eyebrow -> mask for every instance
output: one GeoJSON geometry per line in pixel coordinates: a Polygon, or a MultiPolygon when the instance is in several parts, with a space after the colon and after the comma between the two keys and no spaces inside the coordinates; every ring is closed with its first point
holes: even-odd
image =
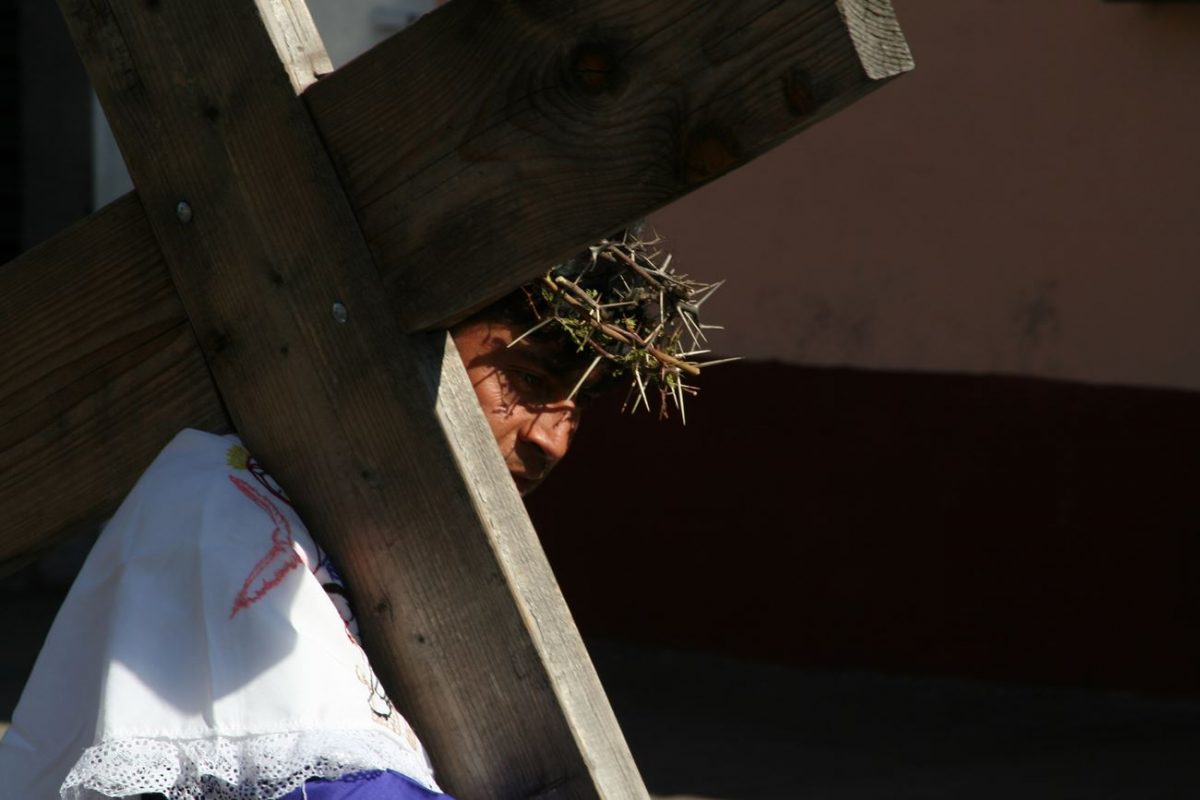
{"type": "MultiPolygon", "coordinates": [[[[565,384],[572,386],[587,367],[587,362],[567,352],[567,347],[550,343],[543,340],[532,340],[532,337],[521,340],[511,347],[503,348],[509,352],[514,352],[535,362],[541,368],[565,384]]],[[[597,371],[592,374],[580,389],[580,393],[588,393],[604,381],[602,372],[597,371]]]]}

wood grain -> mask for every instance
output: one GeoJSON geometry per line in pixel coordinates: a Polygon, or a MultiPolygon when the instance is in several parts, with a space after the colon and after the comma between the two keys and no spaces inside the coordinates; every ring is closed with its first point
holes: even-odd
{"type": "Polygon", "coordinates": [[[129,194],[63,234],[0,269],[0,495],[0,570],[47,548],[68,530],[99,520],[111,512],[164,443],[179,429],[190,426],[220,431],[228,425],[180,303],[137,198],[129,194]]]}
{"type": "Polygon", "coordinates": [[[501,295],[589,242],[741,165],[798,131],[846,106],[913,64],[887,0],[613,0],[579,3],[454,0],[306,91],[304,96],[322,133],[405,328],[437,327],[501,295]]]}
{"type": "Polygon", "coordinates": [[[251,4],[236,0],[170,4],[122,0],[62,0],[70,27],[119,141],[178,290],[230,414],[247,443],[290,492],[318,539],[330,548],[354,588],[368,649],[385,685],[423,735],[445,787],[462,798],[645,798],[641,782],[457,356],[444,333],[401,336],[380,280],[330,161],[251,4]],[[330,313],[335,301],[348,309],[344,324],[330,313]],[[180,200],[190,204],[187,223],[175,214],[180,200]]]}

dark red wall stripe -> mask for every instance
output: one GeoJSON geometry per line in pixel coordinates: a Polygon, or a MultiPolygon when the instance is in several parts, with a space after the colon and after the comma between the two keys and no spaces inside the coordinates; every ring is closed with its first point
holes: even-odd
{"type": "Polygon", "coordinates": [[[1174,691],[1200,690],[1200,394],[1179,391],[1083,385],[1022,378],[877,372],[740,363],[709,371],[686,425],[617,415],[614,403],[590,410],[571,456],[530,501],[530,510],[573,611],[584,633],[677,645],[802,666],[941,673],[1034,682],[1174,691]]]}

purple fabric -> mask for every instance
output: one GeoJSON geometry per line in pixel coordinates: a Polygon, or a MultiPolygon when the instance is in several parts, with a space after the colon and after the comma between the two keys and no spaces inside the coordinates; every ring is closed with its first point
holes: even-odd
{"type": "Polygon", "coordinates": [[[426,800],[433,798],[453,799],[447,795],[429,790],[406,776],[391,770],[371,770],[346,775],[334,780],[312,779],[303,786],[283,796],[280,800],[426,800]]]}

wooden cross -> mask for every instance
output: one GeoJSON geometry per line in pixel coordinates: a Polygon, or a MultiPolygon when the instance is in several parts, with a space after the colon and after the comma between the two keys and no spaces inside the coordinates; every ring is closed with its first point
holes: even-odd
{"type": "MultiPolygon", "coordinates": [[[[59,0],[137,189],[0,270],[0,563],[15,564],[110,512],[159,450],[181,427],[237,432],[296,499],[303,517],[341,565],[355,593],[368,650],[381,679],[426,741],[445,787],[462,798],[633,798],[647,795],[444,327],[604,235],[735,167],[912,66],[888,0],[454,0],[334,74],[302,0],[59,0]]],[[[579,513],[605,513],[584,496],[579,513]]]]}

